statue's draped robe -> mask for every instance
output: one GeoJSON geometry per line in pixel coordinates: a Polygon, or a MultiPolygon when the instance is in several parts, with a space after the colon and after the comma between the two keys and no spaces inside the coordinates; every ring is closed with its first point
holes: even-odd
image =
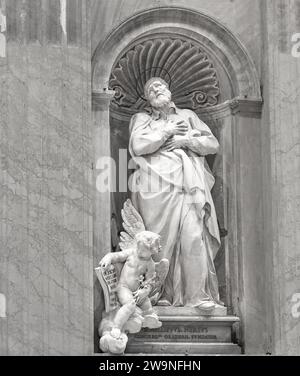
{"type": "Polygon", "coordinates": [[[176,121],[184,120],[189,125],[190,149],[176,149],[170,152],[162,150],[163,145],[168,137],[164,130],[166,123],[166,115],[154,110],[150,113],[139,113],[133,116],[130,125],[130,138],[129,149],[132,157],[138,167],[130,179],[133,204],[142,216],[147,230],[160,234],[162,238],[162,256],[170,260],[170,268],[164,287],[163,298],[167,299],[174,305],[178,306],[182,305],[196,307],[209,300],[219,301],[218,284],[213,260],[220,246],[219,232],[215,210],[210,191],[214,183],[214,179],[205,160],[204,155],[217,153],[218,147],[218,142],[206,124],[201,121],[193,111],[185,109],[177,109],[173,103],[168,119],[176,121]]]}

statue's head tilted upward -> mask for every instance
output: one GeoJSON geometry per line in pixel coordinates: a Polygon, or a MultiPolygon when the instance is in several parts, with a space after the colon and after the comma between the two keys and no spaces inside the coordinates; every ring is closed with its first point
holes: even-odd
{"type": "Polygon", "coordinates": [[[145,97],[150,103],[152,107],[156,108],[160,108],[164,106],[170,102],[171,100],[171,92],[170,92],[168,83],[166,81],[159,77],[151,77],[146,83],[144,87],[144,93],[145,97]]]}

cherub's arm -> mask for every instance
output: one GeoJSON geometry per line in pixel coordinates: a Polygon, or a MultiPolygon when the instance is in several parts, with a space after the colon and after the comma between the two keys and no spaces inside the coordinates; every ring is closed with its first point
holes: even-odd
{"type": "Polygon", "coordinates": [[[132,250],[127,250],[123,251],[117,252],[112,252],[105,255],[99,263],[101,267],[106,268],[108,265],[120,262],[125,262],[132,252],[132,250]]]}
{"type": "Polygon", "coordinates": [[[150,292],[152,288],[152,282],[154,281],[155,275],[155,264],[153,260],[152,259],[149,263],[146,274],[145,273],[145,278],[144,283],[146,286],[150,286],[150,292]]]}
{"type": "Polygon", "coordinates": [[[153,287],[154,281],[156,275],[155,270],[155,265],[153,261],[151,261],[148,266],[147,271],[145,274],[145,279],[143,282],[143,290],[147,291],[147,296],[150,293],[153,287]]]}
{"type": "Polygon", "coordinates": [[[141,304],[150,293],[152,291],[155,277],[156,276],[155,269],[155,265],[153,261],[151,261],[148,266],[147,271],[145,275],[145,279],[143,283],[143,288],[138,289],[133,295],[136,301],[136,304],[141,304]]]}

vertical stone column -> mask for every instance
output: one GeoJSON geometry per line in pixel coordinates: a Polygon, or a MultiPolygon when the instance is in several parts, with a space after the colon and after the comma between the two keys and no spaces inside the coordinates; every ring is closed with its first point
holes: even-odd
{"type": "Polygon", "coordinates": [[[265,106],[264,104],[262,134],[264,158],[263,162],[264,204],[264,251],[268,257],[267,264],[268,292],[267,296],[269,309],[268,316],[268,326],[270,345],[270,353],[280,355],[299,355],[300,351],[300,252],[299,248],[300,240],[299,224],[300,220],[300,164],[299,160],[300,142],[299,126],[300,122],[300,58],[296,52],[296,41],[295,34],[300,33],[300,2],[296,0],[267,0],[262,2],[264,50],[263,59],[263,79],[265,106]]]}
{"type": "Polygon", "coordinates": [[[0,0],[1,15],[0,28],[6,39],[6,58],[0,57],[0,118],[1,182],[0,229],[1,233],[0,248],[0,294],[5,294],[6,308],[6,318],[0,318],[0,354],[25,356],[60,355],[93,355],[93,319],[94,315],[93,294],[92,204],[91,163],[91,66],[89,1],[83,1],[74,6],[78,14],[82,14],[78,37],[82,42],[73,47],[67,45],[61,37],[68,13],[61,12],[60,1],[44,0],[40,1],[8,0],[4,11],[4,1],[0,0]]]}
{"type": "Polygon", "coordinates": [[[236,248],[232,251],[237,253],[233,257],[234,265],[238,266],[238,272],[235,283],[238,287],[233,296],[234,305],[237,310],[241,320],[239,340],[247,354],[263,354],[267,353],[266,334],[266,297],[265,272],[266,268],[263,241],[262,198],[262,172],[261,168],[263,155],[260,137],[261,129],[261,100],[247,100],[242,99],[232,103],[232,110],[235,115],[233,130],[235,175],[236,203],[237,210],[236,225],[236,248]]]}
{"type": "MultiPolygon", "coordinates": [[[[223,206],[223,221],[219,219],[219,224],[229,232],[223,239],[224,254],[221,259],[224,264],[227,308],[229,313],[239,316],[241,322],[235,329],[235,337],[248,353],[267,353],[266,339],[265,284],[265,261],[263,249],[262,202],[262,173],[261,169],[262,161],[260,133],[261,129],[261,120],[262,102],[260,98],[244,98],[238,97],[219,106],[212,110],[207,110],[207,117],[217,121],[218,127],[218,135],[221,147],[221,155],[217,177],[222,180],[220,196],[222,200],[217,207],[223,206]]],[[[217,199],[220,192],[215,192],[217,199]]],[[[218,214],[222,216],[220,209],[218,214]]]]}
{"type": "Polygon", "coordinates": [[[214,261],[217,270],[220,293],[221,298],[226,304],[228,314],[237,314],[238,310],[234,310],[232,300],[233,300],[232,293],[236,292],[235,275],[236,271],[233,264],[233,255],[235,255],[236,233],[236,203],[235,174],[235,167],[232,141],[233,129],[235,118],[230,106],[232,101],[228,101],[220,105],[207,109],[203,110],[199,113],[199,117],[208,124],[219,141],[220,145],[220,151],[214,158],[212,169],[215,179],[215,183],[212,190],[212,194],[217,214],[222,244],[214,261]]]}
{"type": "MultiPolygon", "coordinates": [[[[101,192],[97,189],[96,184],[97,178],[100,172],[101,162],[110,157],[110,135],[109,112],[110,102],[114,95],[114,91],[106,90],[105,91],[92,93],[92,108],[94,139],[94,182],[94,202],[93,231],[94,267],[96,267],[103,256],[111,250],[111,232],[110,228],[111,210],[111,195],[109,190],[101,192]]],[[[104,308],[104,304],[101,287],[99,283],[94,275],[94,307],[95,347],[95,351],[98,351],[98,335],[97,330],[101,317],[102,312],[104,308]]]]}
{"type": "Polygon", "coordinates": [[[236,184],[235,180],[236,168],[233,141],[233,130],[236,120],[230,109],[229,104],[222,116],[222,131],[220,135],[220,141],[222,157],[223,189],[222,193],[224,210],[223,217],[223,223],[220,223],[220,227],[224,229],[227,233],[223,239],[225,252],[224,259],[227,309],[229,314],[239,315],[239,311],[236,310],[234,304],[235,294],[238,284],[236,280],[238,271],[235,264],[237,256],[236,237],[237,239],[236,228],[236,218],[237,214],[236,201],[236,184]]]}

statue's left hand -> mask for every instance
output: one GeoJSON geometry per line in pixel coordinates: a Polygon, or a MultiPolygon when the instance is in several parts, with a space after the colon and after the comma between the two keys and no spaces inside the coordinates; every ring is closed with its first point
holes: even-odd
{"type": "Polygon", "coordinates": [[[166,141],[162,148],[162,150],[169,151],[173,151],[171,150],[178,149],[187,148],[189,144],[189,137],[185,136],[187,137],[181,137],[180,139],[176,139],[173,137],[172,137],[166,141]]]}
{"type": "Polygon", "coordinates": [[[108,255],[105,255],[102,259],[99,264],[103,269],[106,269],[111,263],[112,262],[110,254],[106,254],[108,255]]]}

